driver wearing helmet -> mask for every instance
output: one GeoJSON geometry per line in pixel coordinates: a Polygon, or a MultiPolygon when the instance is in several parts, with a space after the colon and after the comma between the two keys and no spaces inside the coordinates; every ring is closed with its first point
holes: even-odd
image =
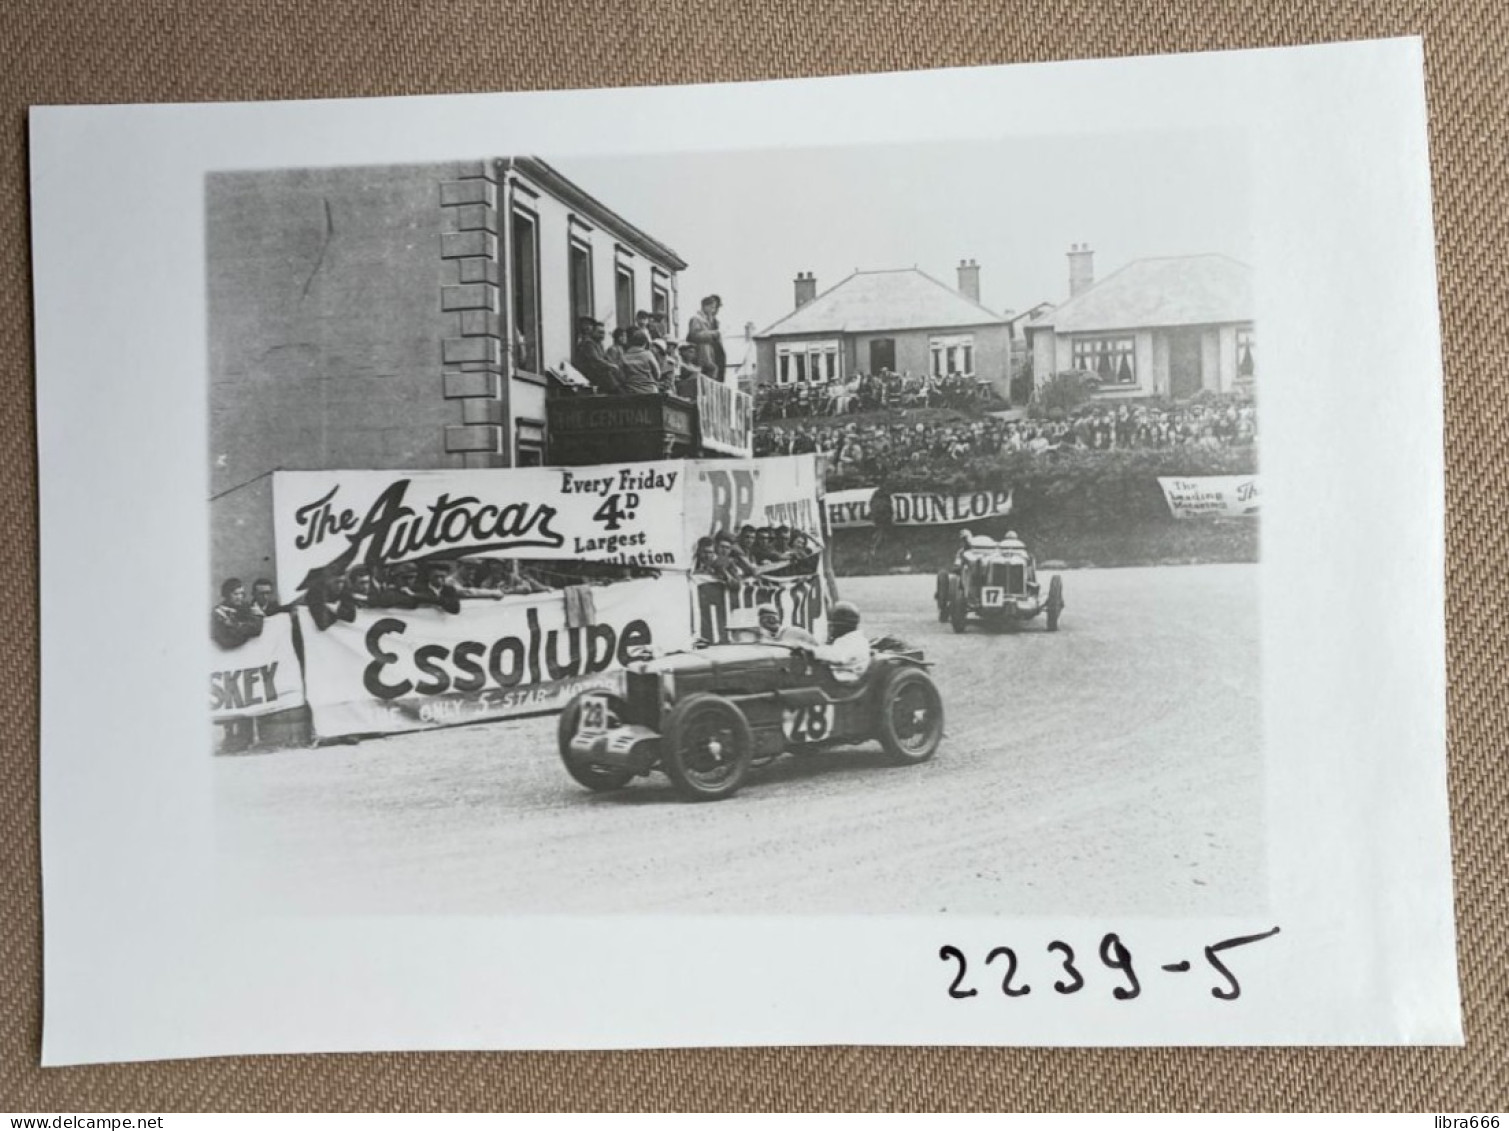
{"type": "Polygon", "coordinates": [[[812,650],[813,658],[829,665],[835,679],[841,682],[850,683],[859,681],[868,669],[872,656],[868,638],[859,631],[860,615],[858,608],[851,602],[839,601],[829,610],[829,643],[812,650]]]}

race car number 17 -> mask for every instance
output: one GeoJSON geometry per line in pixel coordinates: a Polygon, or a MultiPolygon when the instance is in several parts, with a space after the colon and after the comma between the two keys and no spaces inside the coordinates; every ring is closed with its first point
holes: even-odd
{"type": "Polygon", "coordinates": [[[800,743],[818,742],[828,737],[831,731],[831,706],[825,702],[784,709],[783,714],[783,730],[788,740],[800,743]]]}

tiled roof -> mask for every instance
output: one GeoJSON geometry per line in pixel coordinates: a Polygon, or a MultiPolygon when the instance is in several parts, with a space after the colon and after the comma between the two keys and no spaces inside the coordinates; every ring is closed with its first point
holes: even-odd
{"type": "Polygon", "coordinates": [[[916,268],[874,271],[857,271],[756,335],[761,338],[819,334],[860,333],[894,330],[949,328],[1001,323],[1002,317],[916,268]]]}
{"type": "Polygon", "coordinates": [[[1059,333],[1078,333],[1149,327],[1214,324],[1251,321],[1255,317],[1250,267],[1221,253],[1136,260],[1027,324],[1032,328],[1050,328],[1059,333]]]}

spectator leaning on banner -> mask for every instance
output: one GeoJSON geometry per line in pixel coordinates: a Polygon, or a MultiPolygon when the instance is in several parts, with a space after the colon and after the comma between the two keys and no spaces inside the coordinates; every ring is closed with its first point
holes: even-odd
{"type": "Polygon", "coordinates": [[[307,589],[305,600],[310,616],[318,630],[325,631],[338,621],[352,622],[355,618],[356,602],[354,595],[347,586],[345,573],[339,570],[318,572],[307,589]]]}
{"type": "Polygon", "coordinates": [[[221,647],[228,649],[237,648],[249,640],[260,635],[263,627],[263,614],[252,606],[248,599],[244,583],[238,578],[228,578],[221,584],[221,601],[212,609],[211,628],[212,639],[221,647]]]}
{"type": "Polygon", "coordinates": [[[278,602],[273,582],[266,578],[259,578],[253,582],[252,599],[252,607],[260,614],[266,616],[286,611],[285,607],[278,602]]]}

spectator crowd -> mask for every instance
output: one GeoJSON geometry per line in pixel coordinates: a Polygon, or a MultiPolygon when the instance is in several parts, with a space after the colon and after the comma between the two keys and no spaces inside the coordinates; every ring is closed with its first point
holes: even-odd
{"type": "Polygon", "coordinates": [[[802,530],[785,525],[756,527],[745,523],[736,534],[725,530],[699,539],[693,550],[692,572],[703,577],[735,584],[747,578],[762,577],[794,577],[811,575],[819,569],[821,546],[802,530]]]}
{"type": "Polygon", "coordinates": [[[1256,441],[1256,413],[1252,401],[1229,400],[1172,407],[1122,404],[1089,406],[1064,420],[1005,420],[991,415],[966,421],[811,424],[757,427],[753,440],[756,457],[817,452],[828,456],[830,473],[877,477],[904,467],[941,470],[973,459],[1017,452],[1046,453],[1070,449],[1093,450],[1162,449],[1186,446],[1227,447],[1250,445],[1256,441]]]}
{"type": "Polygon", "coordinates": [[[270,579],[256,579],[250,594],[241,578],[228,578],[221,585],[221,599],[212,611],[211,636],[222,648],[236,648],[261,634],[265,618],[305,604],[316,628],[323,631],[339,621],[353,622],[358,608],[409,610],[430,606],[452,614],[460,613],[465,601],[498,600],[511,595],[544,593],[602,584],[652,573],[639,567],[602,563],[567,561],[528,561],[477,557],[423,562],[402,562],[376,568],[359,563],[343,570],[318,571],[300,597],[285,605],[279,602],[270,579]]]}
{"type": "Polygon", "coordinates": [[[664,318],[651,312],[638,311],[633,325],[613,329],[610,341],[605,339],[605,324],[589,316],[579,317],[570,365],[588,384],[582,391],[606,395],[676,395],[690,399],[695,396],[695,378],[701,374],[722,382],[726,371],[726,356],[717,315],[722,305],[720,296],[710,295],[703,299],[698,312],[689,321],[686,340],[680,343],[670,338],[664,318]]]}
{"type": "Polygon", "coordinates": [[[756,391],[755,418],[760,422],[816,416],[834,416],[893,408],[934,407],[966,408],[1002,404],[988,380],[968,374],[953,373],[943,376],[916,375],[885,370],[878,374],[861,373],[844,380],[760,386],[756,391]]]}

